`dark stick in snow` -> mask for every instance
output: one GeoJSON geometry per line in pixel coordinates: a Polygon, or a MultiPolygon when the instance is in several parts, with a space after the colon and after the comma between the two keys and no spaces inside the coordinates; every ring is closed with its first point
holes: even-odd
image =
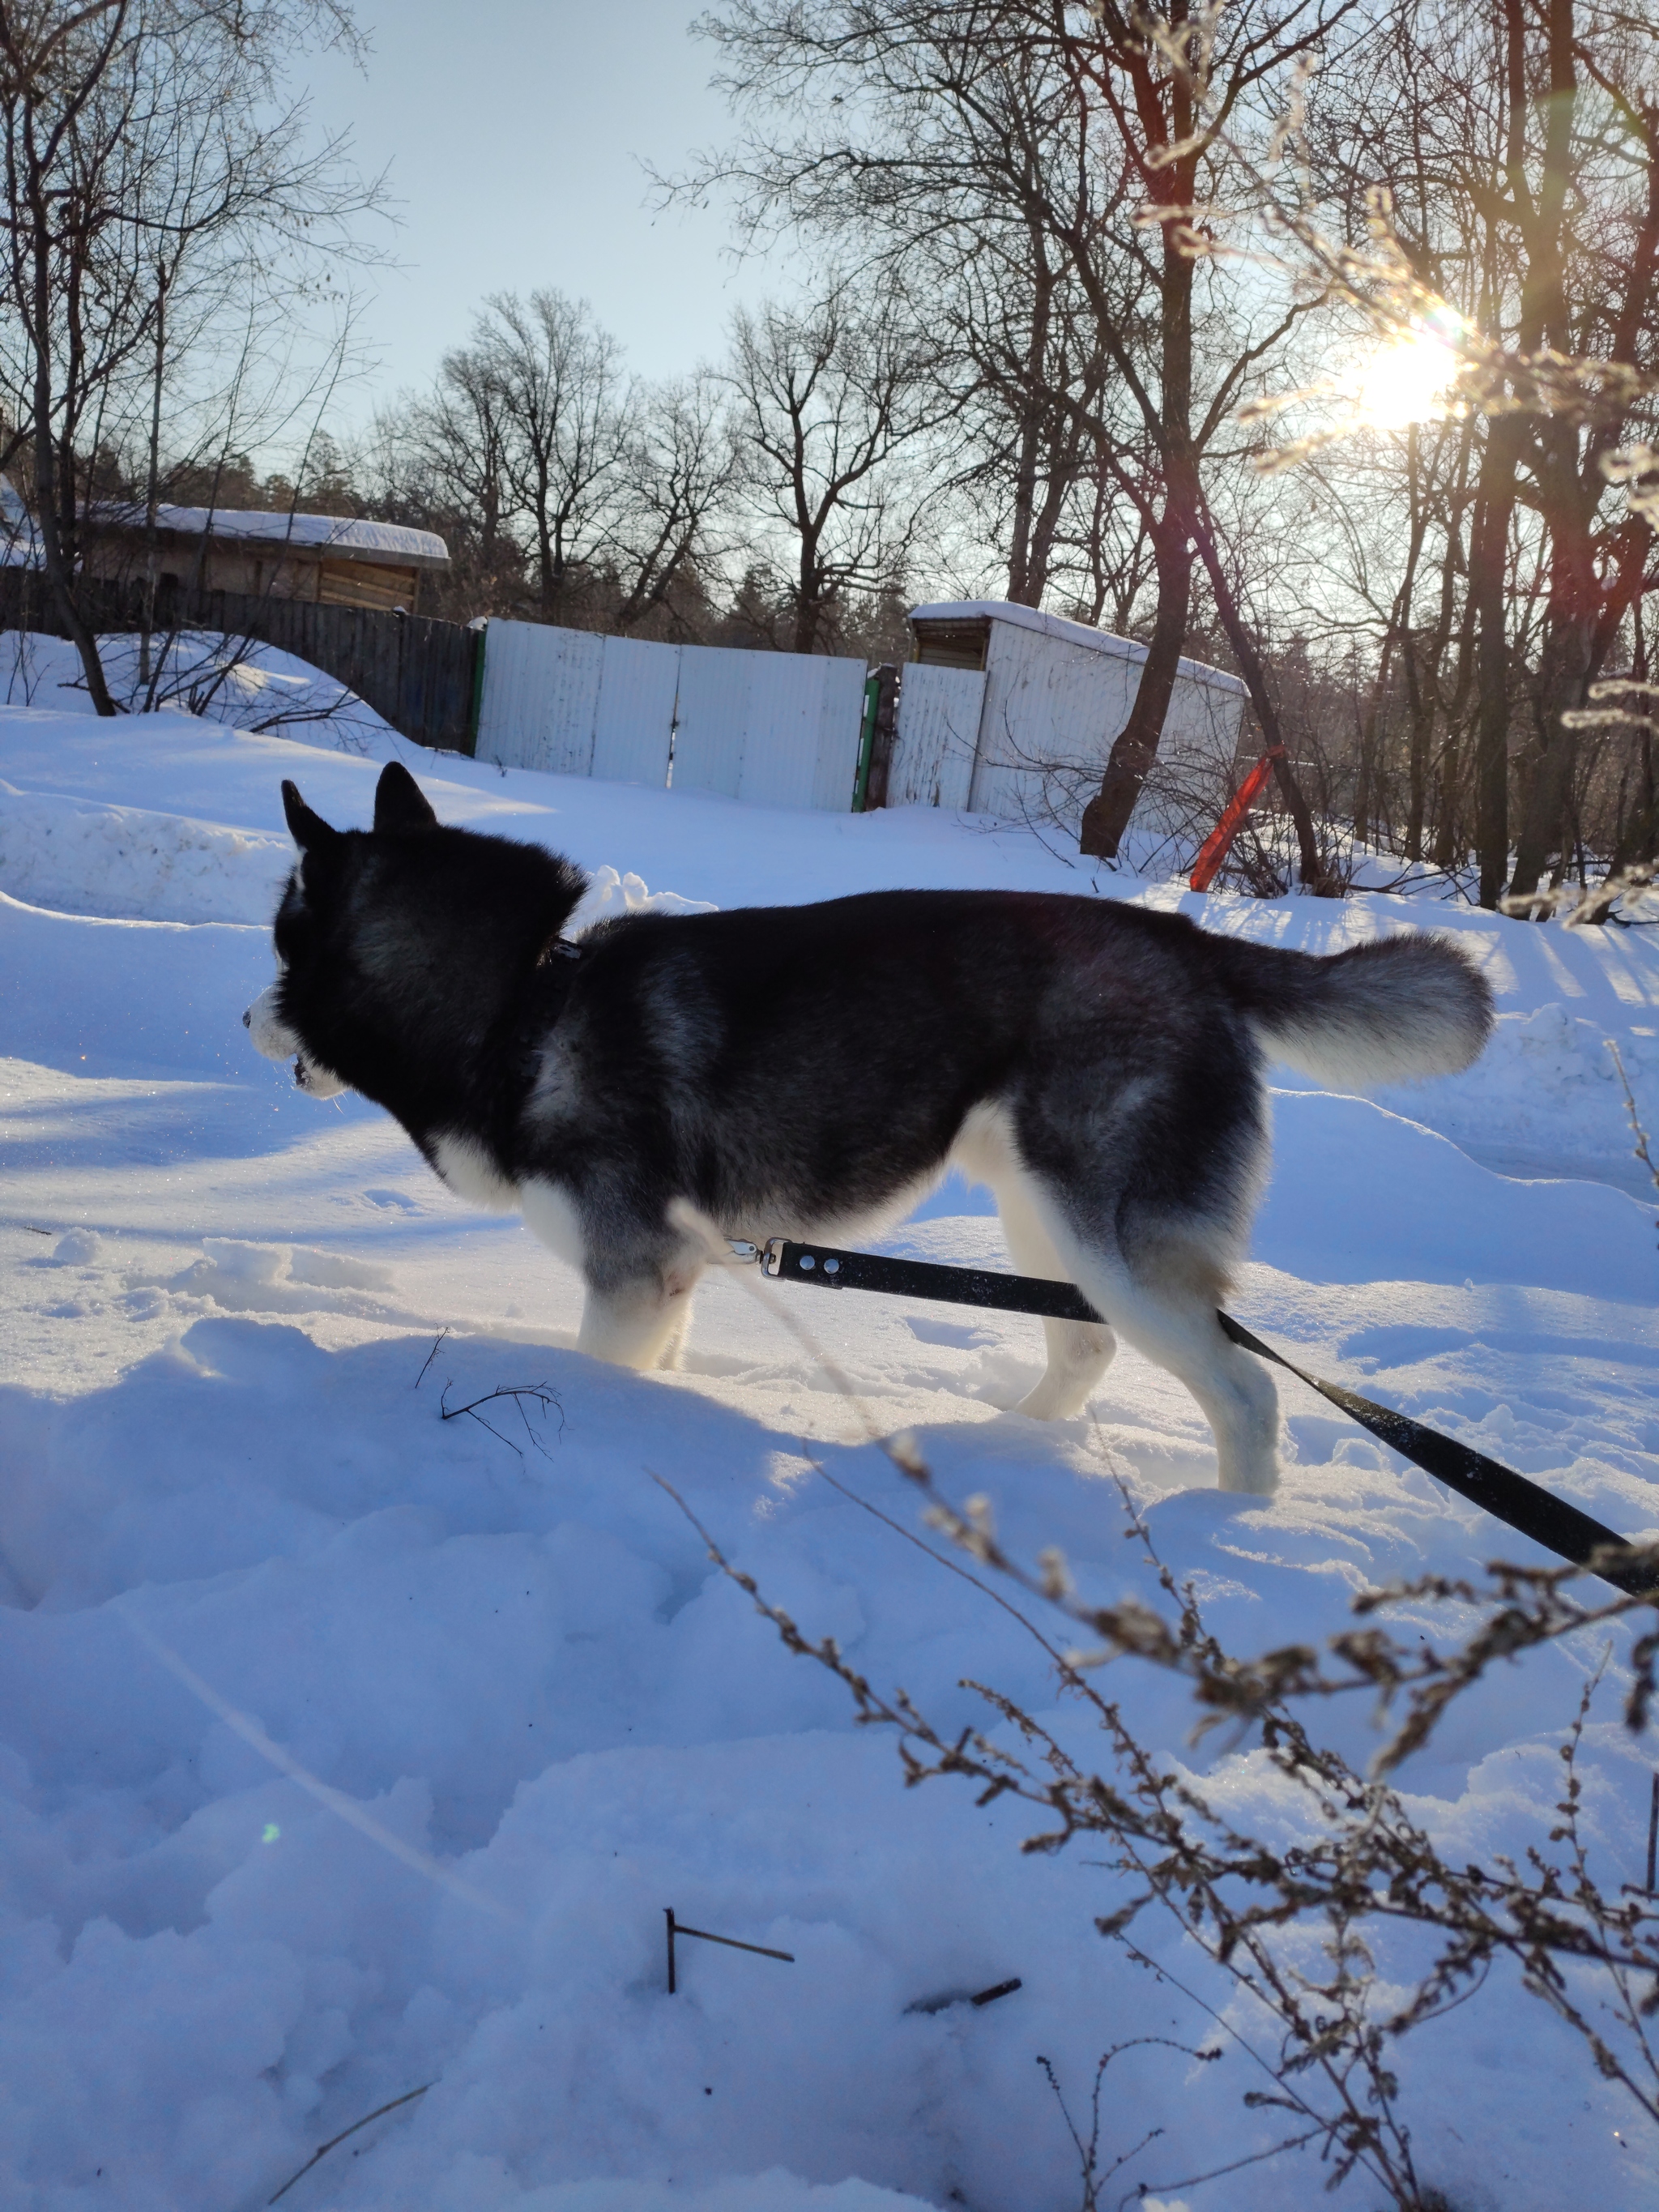
{"type": "Polygon", "coordinates": [[[426,2094],[434,2084],[428,2083],[391,2100],[354,2124],[318,2148],[309,2160],[284,2183],[268,2202],[268,2205],[274,2205],[326,2154],[351,2135],[368,2125],[371,2122],[426,2094]]]}

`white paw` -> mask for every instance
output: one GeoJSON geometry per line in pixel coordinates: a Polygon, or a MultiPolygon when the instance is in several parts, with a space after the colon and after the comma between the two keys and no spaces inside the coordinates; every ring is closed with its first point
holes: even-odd
{"type": "Polygon", "coordinates": [[[1273,1495],[1279,1484],[1279,1469],[1275,1459],[1245,1467],[1223,1469],[1218,1475],[1218,1488],[1224,1492],[1263,1497],[1273,1495]]]}
{"type": "Polygon", "coordinates": [[[1047,1376],[1011,1410],[1034,1419],[1048,1421],[1073,1418],[1084,1410],[1091,1386],[1066,1381],[1056,1382],[1047,1376]]]}

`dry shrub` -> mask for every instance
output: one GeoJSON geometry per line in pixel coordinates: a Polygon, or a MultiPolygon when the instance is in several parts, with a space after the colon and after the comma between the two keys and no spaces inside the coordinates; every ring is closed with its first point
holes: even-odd
{"type": "MultiPolygon", "coordinates": [[[[954,1549],[1020,1595],[1021,1604],[979,1583],[1043,1648],[1063,1698],[1085,1710],[1098,1729],[1102,1757],[1085,1765],[1042,1721],[992,1684],[966,1680],[988,1709],[986,1727],[946,1733],[904,1692],[875,1687],[828,1638],[813,1644],[697,1524],[715,1564],[746,1592],[791,1650],[826,1668],[846,1686],[860,1723],[894,1729],[908,1784],[954,1776],[974,1785],[976,1806],[1010,1796],[1048,1816],[1023,1850],[1053,1854],[1083,1838],[1133,1894],[1096,1922],[1098,1931],[1164,1980],[1174,1977],[1137,1942],[1147,1911],[1166,1914],[1270,2025],[1270,2037],[1250,2039],[1194,1990],[1184,1991],[1258,2066],[1263,2081],[1244,2104],[1285,2114],[1284,2137],[1236,2165],[1316,2142],[1333,2185],[1361,2173],[1401,2212],[1435,2212],[1446,2200],[1419,2174],[1392,2056],[1401,2038],[1458,2006],[1506,1962],[1525,1990],[1577,2035],[1594,2069],[1659,2124],[1659,1901],[1631,1884],[1609,1896],[1591,1867],[1583,1826],[1583,1732],[1607,1666],[1605,1654],[1565,1726],[1554,1820],[1519,1858],[1454,1865],[1390,1783],[1401,1760],[1427,1745],[1451,1708],[1500,1661],[1651,1613],[1632,1643],[1624,1717],[1632,1732],[1647,1727],[1659,1653],[1659,1600],[1624,1595],[1585,1569],[1491,1565],[1482,1584],[1431,1576],[1360,1594],[1354,1624],[1320,1650],[1299,1643],[1238,1658],[1207,1630],[1191,1585],[1177,1583],[1124,1492],[1130,1527],[1154,1571],[1164,1604],[1091,1605],[1079,1599],[1057,1551],[1029,1566],[1003,1549],[986,1500],[950,1501],[909,1439],[877,1440],[924,1502],[926,1518],[954,1549]],[[1126,1658],[1181,1678],[1194,1704],[1194,1741],[1224,1726],[1231,1750],[1255,1745],[1302,1808],[1301,1839],[1274,1845],[1231,1820],[1167,1755],[1144,1744],[1096,1679],[1103,1665],[1126,1658]],[[1369,1771],[1359,1773],[1304,1716],[1358,1692],[1375,1699],[1385,1735],[1369,1771]],[[1428,1959],[1402,1995],[1378,1974],[1372,1942],[1396,1926],[1428,1937],[1428,1959]],[[1420,1632],[1425,1609],[1475,1607],[1478,1625],[1432,1641],[1420,1632]]],[[[1097,2099],[1114,2050],[1102,2060],[1088,2136],[1066,2116],[1081,2160],[1086,2209],[1122,2160],[1102,2167],[1097,2099]]],[[[1622,1555],[1626,1564],[1659,1562],[1657,1547],[1622,1555]]],[[[1159,2192],[1192,2186],[1214,2174],[1162,2181],[1159,2192]]]]}

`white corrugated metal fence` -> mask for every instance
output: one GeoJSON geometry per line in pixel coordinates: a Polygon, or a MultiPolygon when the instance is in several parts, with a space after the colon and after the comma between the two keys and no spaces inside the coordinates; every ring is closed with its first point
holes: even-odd
{"type": "Polygon", "coordinates": [[[846,811],[851,807],[858,763],[866,673],[862,660],[723,648],[676,646],[494,619],[488,626],[477,743],[477,757],[506,766],[708,791],[757,804],[846,811]]]}
{"type": "MultiPolygon", "coordinates": [[[[951,806],[1001,819],[1077,829],[1086,799],[1097,788],[1112,744],[1127,720],[1139,683],[1146,647],[1069,619],[1001,602],[961,602],[918,607],[911,611],[921,651],[932,633],[958,655],[976,633],[982,641],[983,663],[976,668],[923,659],[908,663],[902,675],[887,803],[951,806]]],[[[1164,779],[1185,763],[1230,763],[1238,738],[1246,687],[1235,677],[1185,659],[1180,663],[1158,754],[1164,779]]],[[[1141,802],[1149,825],[1159,803],[1159,787],[1151,783],[1141,802]]]]}
{"type": "MultiPolygon", "coordinates": [[[[866,677],[862,660],[653,642],[497,619],[487,627],[477,756],[503,765],[712,793],[757,805],[848,811],[854,802],[866,677]]],[[[983,639],[981,665],[914,660],[902,670],[885,804],[930,805],[1073,829],[1136,696],[1144,647],[1024,606],[976,602],[914,610],[918,637],[933,623],[983,639]]],[[[1245,689],[1237,678],[1183,659],[1176,683],[1158,759],[1164,770],[1201,759],[1230,762],[1238,735],[1245,689]]],[[[1142,808],[1155,811],[1158,795],[1150,782],[1142,808]]]]}

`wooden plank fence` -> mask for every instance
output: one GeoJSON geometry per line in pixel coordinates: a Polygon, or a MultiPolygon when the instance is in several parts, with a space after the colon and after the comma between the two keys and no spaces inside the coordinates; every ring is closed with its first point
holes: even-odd
{"type": "MultiPolygon", "coordinates": [[[[156,635],[174,628],[264,643],[294,654],[354,691],[404,737],[424,745],[465,752],[472,750],[474,694],[482,633],[462,625],[392,612],[290,599],[185,589],[169,595],[157,611],[156,635]]],[[[67,635],[44,577],[37,569],[0,568],[0,629],[29,629],[52,636],[67,635]]],[[[82,611],[100,634],[131,633],[142,625],[142,604],[137,586],[117,580],[84,578],[76,591],[82,611]]]]}

